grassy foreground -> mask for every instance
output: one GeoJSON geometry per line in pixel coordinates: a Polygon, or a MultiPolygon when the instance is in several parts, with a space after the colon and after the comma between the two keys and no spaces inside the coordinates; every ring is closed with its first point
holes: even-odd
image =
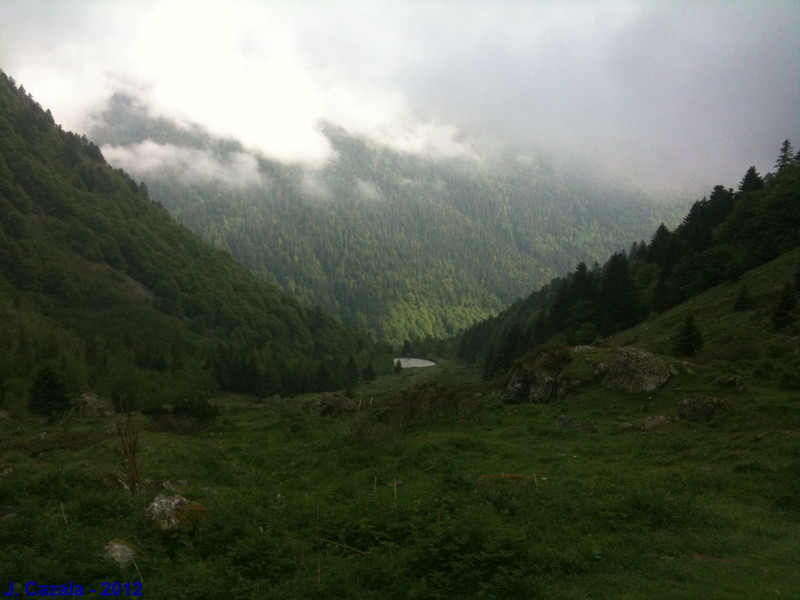
{"type": "Polygon", "coordinates": [[[147,526],[143,513],[164,483],[153,483],[132,497],[115,481],[125,477],[115,417],[46,426],[40,418],[0,419],[0,564],[7,581],[98,586],[103,581],[143,581],[144,598],[615,598],[620,599],[731,598],[800,598],[800,394],[746,383],[743,391],[724,387],[727,366],[695,366],[650,396],[626,396],[593,387],[566,404],[503,406],[494,392],[477,383],[461,389],[458,401],[439,417],[399,420],[383,409],[394,390],[420,379],[470,380],[470,373],[446,363],[429,370],[410,370],[358,390],[359,414],[343,419],[319,417],[317,397],[259,405],[246,398],[219,398],[223,413],[211,428],[190,436],[150,431],[147,417],[138,416],[138,457],[142,479],[168,479],[187,498],[206,507],[205,519],[194,529],[164,537],[147,526]],[[674,413],[679,400],[688,394],[725,397],[727,406],[707,424],[672,423],[649,431],[640,426],[647,415],[674,413]],[[142,550],[125,569],[102,557],[104,545],[117,538],[142,550]],[[553,423],[561,413],[595,422],[598,433],[557,430],[553,423]]]}

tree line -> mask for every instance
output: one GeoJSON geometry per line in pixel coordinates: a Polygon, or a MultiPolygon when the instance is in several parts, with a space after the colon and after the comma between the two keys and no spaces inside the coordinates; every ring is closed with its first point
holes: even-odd
{"type": "MultiPolygon", "coordinates": [[[[796,247],[800,241],[800,164],[790,141],[786,140],[781,147],[774,172],[762,177],[754,166],[748,169],[735,190],[717,184],[707,196],[694,203],[680,224],[673,231],[662,223],[648,241],[633,242],[627,250],[613,253],[603,265],[580,262],[568,276],[553,279],[549,284],[512,305],[497,317],[478,323],[465,331],[459,340],[458,355],[468,360],[483,362],[485,375],[491,377],[510,367],[513,361],[532,347],[554,338],[570,345],[589,344],[635,324],[652,314],[661,312],[719,283],[735,280],[747,270],[763,264],[796,247]]],[[[676,355],[699,347],[693,323],[687,323],[681,337],[685,343],[676,342],[676,355]]],[[[783,305],[793,306],[790,296],[783,305]]]]}

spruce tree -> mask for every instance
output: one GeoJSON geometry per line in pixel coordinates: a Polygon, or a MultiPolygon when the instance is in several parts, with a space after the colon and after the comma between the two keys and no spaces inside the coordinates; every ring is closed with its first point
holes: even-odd
{"type": "Polygon", "coordinates": [[[28,408],[32,414],[47,416],[50,423],[60,415],[67,412],[72,404],[66,381],[62,374],[51,366],[46,364],[39,369],[29,392],[28,408]]]}
{"type": "Polygon", "coordinates": [[[739,289],[733,307],[735,311],[740,312],[750,310],[754,308],[754,302],[750,294],[746,284],[742,284],[739,289]]]}
{"type": "Polygon", "coordinates": [[[680,356],[686,357],[694,355],[704,344],[703,336],[691,314],[686,316],[679,330],[673,339],[673,355],[680,356]]]}
{"type": "Polygon", "coordinates": [[[362,374],[362,378],[366,381],[371,382],[376,380],[376,374],[372,363],[370,362],[364,370],[362,374]]]}
{"type": "Polygon", "coordinates": [[[793,283],[786,282],[781,288],[781,290],[772,308],[771,320],[775,329],[781,329],[793,323],[795,319],[794,311],[797,303],[796,291],[793,283]]]}
{"type": "Polygon", "coordinates": [[[790,142],[787,138],[781,146],[780,153],[775,165],[776,168],[779,173],[786,167],[795,163],[795,154],[790,142]]]}
{"type": "Polygon", "coordinates": [[[747,171],[740,183],[738,188],[739,192],[746,193],[744,192],[757,191],[764,188],[764,180],[757,171],[755,166],[751,166],[747,171]]]}

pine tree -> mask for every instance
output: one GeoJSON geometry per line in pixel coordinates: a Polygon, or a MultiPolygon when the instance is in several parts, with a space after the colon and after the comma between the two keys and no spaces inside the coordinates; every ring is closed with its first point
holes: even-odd
{"type": "Polygon", "coordinates": [[[781,290],[772,308],[771,320],[775,329],[781,329],[793,323],[795,319],[794,311],[797,303],[797,299],[794,284],[787,282],[781,288],[781,290]]]}
{"type": "Polygon", "coordinates": [[[353,355],[350,355],[346,364],[345,371],[345,386],[348,388],[352,388],[358,382],[359,378],[359,373],[356,361],[353,355]]]}
{"type": "Polygon", "coordinates": [[[775,164],[776,169],[779,173],[788,166],[793,164],[795,161],[795,154],[790,141],[786,138],[781,147],[779,157],[775,164]]]}
{"type": "Polygon", "coordinates": [[[747,171],[740,183],[738,189],[742,193],[760,190],[764,188],[764,180],[757,171],[755,166],[751,166],[747,171]]]}
{"type": "Polygon", "coordinates": [[[703,337],[691,314],[686,317],[677,333],[673,339],[673,355],[686,357],[691,356],[697,352],[702,347],[704,343],[703,337]]]}
{"type": "Polygon", "coordinates": [[[640,317],[642,309],[638,296],[638,292],[630,274],[627,258],[624,253],[615,253],[609,260],[604,267],[598,298],[598,306],[601,313],[601,334],[606,335],[628,327],[636,323],[640,317]]]}
{"type": "Polygon", "coordinates": [[[376,380],[376,374],[372,363],[370,362],[364,370],[362,374],[362,378],[367,382],[371,382],[376,380]]]}
{"type": "Polygon", "coordinates": [[[735,311],[740,312],[750,310],[754,308],[754,302],[750,294],[746,284],[742,284],[739,289],[733,307],[735,311]]]}
{"type": "Polygon", "coordinates": [[[56,417],[68,411],[71,405],[70,395],[65,379],[62,374],[49,365],[44,365],[37,373],[29,393],[28,408],[32,414],[48,416],[48,421],[52,422],[56,417]]]}

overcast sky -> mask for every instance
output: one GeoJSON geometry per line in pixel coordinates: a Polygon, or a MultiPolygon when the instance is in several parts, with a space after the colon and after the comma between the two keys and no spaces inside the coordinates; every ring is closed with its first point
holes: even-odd
{"type": "Polygon", "coordinates": [[[237,138],[250,150],[275,159],[319,165],[335,158],[319,127],[324,120],[403,151],[431,155],[485,157],[503,147],[530,157],[542,152],[564,161],[588,156],[606,166],[624,168],[635,176],[658,172],[657,180],[710,189],[716,182],[735,187],[747,168],[754,163],[762,174],[771,170],[785,137],[800,147],[800,0],[695,0],[599,2],[473,0],[384,2],[145,0],[3,0],[0,4],[0,68],[26,88],[67,129],[89,133],[90,120],[117,90],[135,95],[153,114],[201,124],[216,134],[237,138]]]}

